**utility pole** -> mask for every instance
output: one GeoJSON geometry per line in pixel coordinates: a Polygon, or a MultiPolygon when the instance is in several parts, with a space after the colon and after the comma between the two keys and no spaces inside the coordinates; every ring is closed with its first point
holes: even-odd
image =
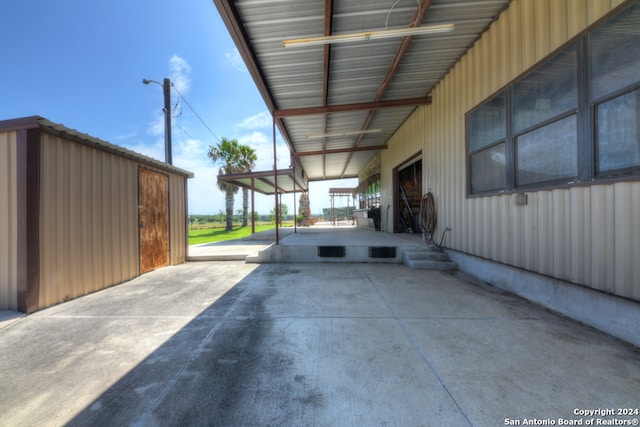
{"type": "Polygon", "coordinates": [[[166,163],[172,165],[172,149],[171,126],[171,105],[170,88],[171,84],[169,78],[164,78],[163,83],[164,104],[165,122],[165,159],[166,163]]]}
{"type": "Polygon", "coordinates": [[[150,83],[155,83],[160,85],[163,87],[164,103],[163,111],[165,116],[165,162],[171,165],[172,163],[172,154],[171,123],[171,96],[170,92],[171,83],[169,78],[164,78],[163,83],[158,82],[154,80],[143,79],[143,84],[147,85],[150,83]]]}

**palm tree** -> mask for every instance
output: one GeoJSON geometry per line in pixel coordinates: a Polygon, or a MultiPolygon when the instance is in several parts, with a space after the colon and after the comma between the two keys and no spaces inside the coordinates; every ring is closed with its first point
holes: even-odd
{"type": "MultiPolygon", "coordinates": [[[[221,141],[215,146],[211,146],[208,155],[214,163],[222,163],[219,169],[218,175],[226,175],[240,172],[239,166],[240,154],[240,149],[237,140],[229,140],[223,137],[221,141]]],[[[218,180],[217,184],[219,189],[225,193],[226,211],[226,231],[232,231],[233,227],[233,216],[234,194],[238,192],[238,187],[226,182],[218,180]]]]}
{"type": "MultiPolygon", "coordinates": [[[[255,162],[257,159],[254,149],[246,145],[240,145],[239,161],[238,165],[237,165],[241,172],[251,172],[255,166],[255,162]]],[[[243,197],[242,226],[248,226],[248,190],[246,187],[242,187],[243,197]]]]}

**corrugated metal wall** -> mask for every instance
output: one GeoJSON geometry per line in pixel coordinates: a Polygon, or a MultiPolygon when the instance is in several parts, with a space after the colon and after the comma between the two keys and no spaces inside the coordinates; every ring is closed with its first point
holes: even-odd
{"type": "Polygon", "coordinates": [[[17,172],[16,167],[17,163],[16,148],[16,132],[2,132],[0,136],[0,202],[0,239],[0,310],[9,309],[13,310],[17,309],[17,190],[17,172]]]}
{"type": "Polygon", "coordinates": [[[138,275],[137,174],[138,170],[136,162],[41,132],[41,197],[40,230],[40,291],[39,306],[44,307],[101,289],[127,280],[138,275]]]}
{"type": "Polygon", "coordinates": [[[382,153],[382,207],[392,203],[392,169],[417,152],[423,152],[423,189],[434,193],[438,217],[438,238],[446,225],[454,229],[446,235],[445,245],[450,248],[636,300],[640,299],[640,182],[623,182],[612,184],[528,192],[528,205],[516,206],[513,195],[466,198],[465,113],[616,7],[624,0],[514,0],[510,6],[432,93],[434,104],[417,110],[390,141],[390,148],[382,153]]]}
{"type": "Polygon", "coordinates": [[[170,197],[169,206],[169,218],[170,238],[169,242],[170,248],[170,264],[174,265],[184,263],[187,257],[187,217],[188,217],[186,193],[187,190],[186,185],[187,178],[179,175],[170,175],[169,182],[169,193],[170,197]]]}
{"type": "MultiPolygon", "coordinates": [[[[139,275],[138,180],[138,163],[130,159],[118,156],[42,132],[41,139],[40,287],[39,307],[44,307],[117,284],[139,275]]],[[[170,238],[171,264],[178,264],[186,261],[186,218],[185,177],[170,174],[170,238]]]]}

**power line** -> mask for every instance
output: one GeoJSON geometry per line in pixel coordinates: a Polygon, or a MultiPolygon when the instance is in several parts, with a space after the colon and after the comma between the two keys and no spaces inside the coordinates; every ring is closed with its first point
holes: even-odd
{"type": "Polygon", "coordinates": [[[174,124],[188,137],[192,140],[195,140],[184,128],[177,123],[177,121],[174,121],[174,124]]]}
{"type": "Polygon", "coordinates": [[[180,103],[181,97],[177,97],[175,105],[172,111],[172,117],[176,118],[181,116],[182,114],[182,103],[180,103]],[[178,107],[180,107],[179,113],[178,111],[178,107]]]}
{"type": "Polygon", "coordinates": [[[174,84],[173,86],[174,88],[180,97],[184,102],[191,110],[201,122],[209,131],[214,137],[214,138],[220,142],[221,142],[220,138],[217,137],[217,136],[204,121],[193,108],[190,104],[177,88],[174,84]]]}

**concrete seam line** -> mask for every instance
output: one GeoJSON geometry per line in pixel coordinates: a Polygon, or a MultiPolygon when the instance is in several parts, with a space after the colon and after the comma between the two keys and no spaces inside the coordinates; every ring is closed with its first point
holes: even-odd
{"type": "Polygon", "coordinates": [[[250,285],[249,284],[236,300],[229,308],[222,318],[200,342],[196,350],[187,361],[171,379],[160,393],[154,400],[150,406],[135,425],[137,427],[141,427],[149,418],[153,412],[176,384],[196,358],[196,357],[202,353],[205,346],[214,336],[229,317],[235,308],[248,292],[250,285]]]}
{"type": "Polygon", "coordinates": [[[474,425],[451,392],[445,384],[431,362],[419,346],[401,318],[399,318],[393,310],[388,301],[378,288],[368,273],[363,269],[361,269],[378,295],[391,313],[394,320],[400,327],[406,337],[419,355],[432,372],[440,384],[458,409],[467,421],[470,426],[474,425]]]}

